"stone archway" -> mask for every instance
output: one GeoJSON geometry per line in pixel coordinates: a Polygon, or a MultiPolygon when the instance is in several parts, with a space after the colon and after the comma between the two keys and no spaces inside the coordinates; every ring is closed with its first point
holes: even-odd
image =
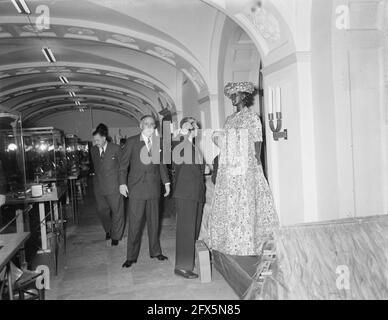
{"type": "MultiPolygon", "coordinates": [[[[284,12],[288,11],[291,2],[294,7],[300,7],[293,1],[277,1],[276,5],[270,1],[261,1],[243,0],[238,2],[229,0],[200,0],[214,7],[234,21],[245,31],[256,46],[263,61],[264,68],[293,53],[297,50],[293,30],[299,25],[291,25],[291,17],[284,16],[284,12]]],[[[309,15],[310,9],[307,5],[305,0],[305,19],[309,15]]]]}

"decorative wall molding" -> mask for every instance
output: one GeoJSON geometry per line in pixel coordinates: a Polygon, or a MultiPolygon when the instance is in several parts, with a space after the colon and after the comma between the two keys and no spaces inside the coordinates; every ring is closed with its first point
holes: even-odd
{"type": "Polygon", "coordinates": [[[271,42],[275,42],[281,39],[281,33],[280,24],[278,20],[268,10],[261,8],[262,9],[252,10],[247,16],[256,29],[266,41],[271,42]]]}
{"type": "Polygon", "coordinates": [[[206,96],[198,100],[198,104],[200,105],[206,102],[210,101],[210,99],[209,95],[206,96]]]}
{"type": "Polygon", "coordinates": [[[281,70],[294,64],[298,62],[301,63],[307,63],[311,62],[311,52],[296,52],[292,54],[291,54],[276,62],[263,68],[262,71],[263,75],[266,76],[281,70]]]}
{"type": "Polygon", "coordinates": [[[193,84],[196,89],[198,93],[203,92],[203,90],[207,88],[205,81],[203,79],[200,74],[195,68],[191,67],[188,70],[184,68],[182,69],[181,70],[193,84]]]}

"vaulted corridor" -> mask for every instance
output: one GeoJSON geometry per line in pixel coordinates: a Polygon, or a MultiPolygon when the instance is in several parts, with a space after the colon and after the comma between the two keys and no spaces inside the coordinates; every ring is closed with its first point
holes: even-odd
{"type": "Polygon", "coordinates": [[[40,300],[45,289],[48,300],[119,299],[134,300],[145,299],[255,300],[388,299],[388,0],[0,0],[0,299],[19,299],[20,291],[12,289],[12,266],[44,278],[40,268],[47,270],[50,287],[34,288],[40,300]],[[115,246],[123,231],[123,197],[130,197],[131,238],[127,255],[127,220],[124,240],[115,246]],[[142,234],[140,255],[137,261],[140,224],[145,215],[149,223],[142,234]],[[182,170],[179,157],[182,153],[197,163],[182,170]],[[149,231],[154,259],[149,257],[147,227],[149,231]],[[192,267],[195,255],[200,257],[201,270],[192,267]],[[67,212],[67,235],[64,231],[63,207],[67,212]],[[210,284],[200,281],[211,276],[202,270],[213,271],[210,284]],[[58,269],[52,262],[59,249],[58,269]],[[261,237],[271,234],[271,241],[262,241],[261,237]],[[98,187],[93,194],[92,177],[98,187]],[[72,219],[77,206],[79,219],[72,219]],[[179,140],[187,147],[180,151],[179,140]],[[158,220],[167,211],[159,227],[158,220]]]}

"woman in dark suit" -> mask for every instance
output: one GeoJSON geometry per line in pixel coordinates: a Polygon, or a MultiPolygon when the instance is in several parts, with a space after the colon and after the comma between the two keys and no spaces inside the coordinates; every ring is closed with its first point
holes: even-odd
{"type": "Polygon", "coordinates": [[[174,190],[173,197],[175,201],[177,213],[176,240],[176,255],[175,274],[189,279],[193,279],[199,276],[193,272],[195,255],[195,242],[198,238],[201,224],[203,208],[205,201],[205,183],[204,179],[205,167],[204,161],[198,148],[195,144],[195,137],[199,128],[197,121],[193,118],[189,117],[182,120],[180,125],[181,127],[180,135],[173,140],[173,153],[172,160],[174,175],[174,190]]]}

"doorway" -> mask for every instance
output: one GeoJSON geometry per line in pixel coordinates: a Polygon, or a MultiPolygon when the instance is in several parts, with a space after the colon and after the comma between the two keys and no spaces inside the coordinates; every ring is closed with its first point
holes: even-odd
{"type": "MultiPolygon", "coordinates": [[[[253,108],[260,116],[262,124],[262,132],[263,140],[261,152],[261,160],[265,177],[268,179],[267,151],[266,142],[265,110],[264,105],[265,101],[264,96],[264,88],[262,71],[262,62],[260,54],[255,45],[248,35],[244,30],[232,21],[227,21],[225,27],[226,31],[231,29],[230,23],[235,24],[234,31],[229,33],[233,36],[228,37],[228,42],[226,46],[223,75],[220,79],[223,79],[223,84],[230,82],[251,81],[258,89],[258,95],[255,100],[253,108]]],[[[225,118],[235,111],[229,99],[224,96],[222,91],[222,98],[220,95],[220,103],[221,107],[224,106],[225,118]]]]}

